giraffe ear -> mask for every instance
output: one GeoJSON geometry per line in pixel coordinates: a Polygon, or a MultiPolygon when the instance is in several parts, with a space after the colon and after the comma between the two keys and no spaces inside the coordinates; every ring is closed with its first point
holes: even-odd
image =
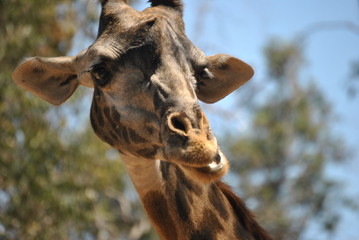
{"type": "Polygon", "coordinates": [[[79,82],[75,71],[73,65],[75,57],[60,57],[50,58],[34,57],[26,60],[15,69],[12,76],[14,82],[20,86],[48,102],[55,105],[59,105],[66,101],[71,96],[78,86],[79,82]]]}
{"type": "Polygon", "coordinates": [[[246,82],[251,79],[254,73],[253,68],[241,60],[231,56],[224,54],[220,54],[207,57],[207,60],[209,64],[208,68],[208,72],[202,78],[198,79],[197,88],[197,97],[202,101],[206,103],[214,103],[222,99],[238,88],[246,82]]]}

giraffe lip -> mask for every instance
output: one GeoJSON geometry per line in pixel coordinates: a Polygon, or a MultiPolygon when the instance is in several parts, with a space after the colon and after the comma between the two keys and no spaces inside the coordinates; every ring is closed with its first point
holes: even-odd
{"type": "Polygon", "coordinates": [[[213,162],[211,163],[206,167],[199,168],[198,170],[202,172],[212,174],[217,173],[223,169],[224,165],[223,163],[218,164],[213,162]]]}
{"type": "Polygon", "coordinates": [[[217,154],[215,158],[208,166],[204,167],[198,168],[198,170],[204,173],[213,174],[220,172],[223,168],[224,166],[224,162],[222,160],[222,156],[221,158],[220,154],[217,154]]]}

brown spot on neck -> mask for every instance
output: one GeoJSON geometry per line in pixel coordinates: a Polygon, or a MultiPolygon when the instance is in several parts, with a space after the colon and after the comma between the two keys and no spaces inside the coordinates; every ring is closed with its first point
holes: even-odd
{"type": "Polygon", "coordinates": [[[223,226],[220,222],[218,218],[212,209],[206,208],[203,214],[203,216],[202,223],[199,229],[194,231],[190,237],[191,240],[216,240],[217,238],[217,234],[224,230],[223,226]]]}
{"type": "Polygon", "coordinates": [[[177,233],[174,221],[173,220],[169,213],[169,207],[166,200],[164,195],[160,192],[150,192],[145,195],[143,199],[143,203],[149,217],[153,223],[158,233],[162,239],[171,240],[177,240],[177,233]]]}

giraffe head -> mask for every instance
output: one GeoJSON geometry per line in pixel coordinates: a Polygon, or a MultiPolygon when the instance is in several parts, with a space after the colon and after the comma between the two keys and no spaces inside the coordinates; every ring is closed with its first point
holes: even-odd
{"type": "Polygon", "coordinates": [[[152,7],[140,12],[130,7],[125,0],[101,0],[102,10],[97,39],[90,47],[73,57],[58,57],[52,58],[34,57],[26,60],[14,71],[13,78],[16,83],[45,100],[56,105],[61,104],[69,98],[79,85],[94,88],[94,93],[91,110],[91,122],[94,130],[101,139],[125,154],[148,160],[161,159],[178,165],[191,176],[202,181],[215,181],[224,175],[228,169],[228,162],[218,147],[216,139],[210,129],[208,120],[198,104],[198,99],[207,103],[214,103],[226,96],[251,78],[253,74],[252,68],[240,60],[224,54],[207,56],[190,41],[185,34],[182,16],[182,2],[178,0],[151,0],[152,7]]]}

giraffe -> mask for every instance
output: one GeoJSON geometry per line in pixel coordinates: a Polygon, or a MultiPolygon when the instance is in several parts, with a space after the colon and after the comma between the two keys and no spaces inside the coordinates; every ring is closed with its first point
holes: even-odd
{"type": "Polygon", "coordinates": [[[221,179],[229,171],[229,162],[218,146],[216,138],[210,128],[208,119],[202,111],[198,100],[208,103],[217,102],[249,80],[254,72],[250,66],[237,58],[224,54],[207,56],[189,40],[185,34],[183,19],[183,3],[179,0],[150,0],[151,6],[143,11],[138,11],[130,7],[126,0],[101,0],[101,12],[97,38],[91,46],[72,57],[34,57],[27,59],[16,68],[13,74],[13,79],[15,83],[51,104],[58,105],[66,101],[80,85],[94,89],[90,114],[90,118],[93,129],[99,138],[119,151],[144,208],[156,231],[162,240],[211,240],[244,239],[267,240],[271,239],[243,203],[221,179]]]}

